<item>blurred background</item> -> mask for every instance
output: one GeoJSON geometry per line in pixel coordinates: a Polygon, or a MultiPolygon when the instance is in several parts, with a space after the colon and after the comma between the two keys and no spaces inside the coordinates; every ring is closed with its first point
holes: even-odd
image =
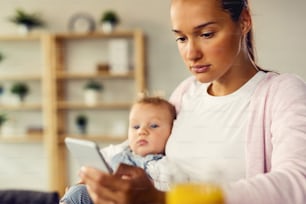
{"type": "MultiPolygon", "coordinates": [[[[150,92],[157,91],[162,92],[167,99],[178,83],[189,75],[177,51],[175,40],[171,32],[171,26],[169,18],[169,0],[156,0],[152,1],[140,0],[88,0],[84,1],[74,0],[0,0],[0,35],[9,36],[19,35],[17,26],[8,20],[15,13],[16,9],[22,9],[30,13],[39,13],[47,26],[33,31],[39,33],[70,33],[69,26],[73,17],[80,14],[85,14],[90,16],[94,22],[95,31],[100,32],[101,28],[99,21],[103,13],[108,10],[116,11],[120,19],[117,30],[131,30],[138,29],[142,31],[146,37],[145,55],[146,59],[146,85],[150,92]]],[[[305,24],[306,14],[306,0],[251,0],[252,13],[255,32],[255,41],[258,63],[262,67],[273,71],[294,73],[299,75],[306,80],[306,68],[305,64],[306,50],[306,28],[305,24]]],[[[48,160],[52,157],[41,142],[7,142],[0,140],[0,189],[14,188],[50,190],[48,168],[48,160]]],[[[31,68],[41,66],[42,62],[37,57],[42,51],[40,46],[26,42],[9,42],[0,40],[0,53],[6,50],[3,54],[7,61],[0,62],[0,74],[15,73],[20,74],[34,72],[31,68]],[[21,56],[10,61],[9,57],[14,55],[21,56]],[[20,50],[27,50],[26,54],[20,54],[20,50]]],[[[15,127],[23,127],[34,121],[37,126],[43,126],[42,116],[36,110],[23,112],[15,111],[10,114],[19,119],[15,121],[15,127]]],[[[73,159],[67,159],[69,179],[67,183],[73,183],[77,181],[78,166],[73,159]]],[[[32,102],[39,101],[43,94],[35,91],[41,85],[34,81],[29,83],[32,93],[28,100],[32,102]]],[[[127,111],[117,117],[118,112],[108,110],[105,117],[115,120],[127,121],[127,111]]],[[[89,111],[91,118],[91,130],[95,131],[101,123],[105,124],[108,120],[98,118],[89,111]]],[[[101,147],[117,142],[115,140],[106,142],[100,141],[101,147]]],[[[70,59],[70,64],[83,63],[75,57],[70,59]]],[[[11,86],[10,82],[1,82],[6,90],[11,86]]],[[[84,31],[84,26],[74,25],[76,30],[84,31]]],[[[118,122],[120,128],[124,130],[125,122],[118,122]]],[[[80,84],[72,84],[72,89],[76,89],[80,84]]],[[[76,91],[75,96],[81,93],[76,91]]],[[[78,113],[72,113],[73,117],[78,113]]]]}

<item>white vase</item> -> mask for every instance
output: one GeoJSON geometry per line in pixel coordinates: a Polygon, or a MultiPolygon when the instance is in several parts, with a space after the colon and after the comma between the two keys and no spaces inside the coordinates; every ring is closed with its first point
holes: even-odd
{"type": "Polygon", "coordinates": [[[86,89],[88,90],[85,90],[84,94],[85,104],[89,106],[93,106],[97,104],[99,100],[100,96],[100,93],[96,90],[90,89],[86,89]]]}
{"type": "Polygon", "coordinates": [[[15,135],[15,123],[12,121],[6,121],[5,123],[1,125],[1,133],[0,133],[2,137],[6,138],[8,137],[12,137],[10,136],[15,135]]]}
{"type": "Polygon", "coordinates": [[[109,33],[113,32],[114,28],[114,25],[112,23],[108,22],[103,22],[102,25],[102,31],[105,33],[109,33]]]}
{"type": "Polygon", "coordinates": [[[18,25],[18,30],[19,34],[23,35],[27,35],[28,34],[30,30],[28,26],[21,24],[18,25]]]}

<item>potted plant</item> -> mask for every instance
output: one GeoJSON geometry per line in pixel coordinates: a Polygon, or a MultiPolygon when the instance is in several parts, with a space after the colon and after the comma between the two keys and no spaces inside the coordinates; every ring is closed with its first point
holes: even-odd
{"type": "Polygon", "coordinates": [[[2,135],[3,133],[3,126],[4,124],[7,120],[8,119],[6,114],[4,113],[0,113],[0,131],[2,135]]]}
{"type": "Polygon", "coordinates": [[[4,54],[0,52],[0,62],[4,60],[4,54]]]}
{"type": "Polygon", "coordinates": [[[0,84],[0,96],[3,94],[4,90],[4,88],[2,84],[0,84]]]}
{"type": "Polygon", "coordinates": [[[86,134],[87,130],[88,119],[86,115],[82,114],[80,114],[76,116],[75,120],[76,126],[77,124],[78,130],[79,130],[81,134],[86,134]]]}
{"type": "Polygon", "coordinates": [[[84,87],[85,91],[85,103],[90,106],[97,104],[97,101],[98,103],[100,93],[103,89],[104,88],[102,84],[97,81],[93,80],[88,80],[90,81],[87,81],[84,87]]]}
{"type": "Polygon", "coordinates": [[[115,11],[109,10],[107,11],[105,11],[102,15],[100,21],[102,24],[102,28],[103,32],[108,33],[112,32],[116,25],[119,24],[120,20],[118,15],[117,15],[115,11]]]}
{"type": "Polygon", "coordinates": [[[5,90],[3,85],[1,83],[0,86],[0,103],[2,103],[2,96],[5,90]]]}
{"type": "Polygon", "coordinates": [[[10,90],[12,94],[16,95],[19,99],[20,102],[23,102],[25,98],[25,97],[29,92],[29,88],[27,84],[22,82],[17,82],[13,84],[10,90]]]}
{"type": "Polygon", "coordinates": [[[7,120],[7,115],[4,113],[0,113],[0,127],[2,127],[2,126],[7,120]]]}
{"type": "Polygon", "coordinates": [[[15,15],[9,18],[10,21],[18,25],[22,34],[26,34],[34,28],[36,27],[40,27],[44,26],[44,22],[41,19],[39,15],[35,13],[32,14],[28,13],[21,9],[16,9],[15,14],[15,15]]]}

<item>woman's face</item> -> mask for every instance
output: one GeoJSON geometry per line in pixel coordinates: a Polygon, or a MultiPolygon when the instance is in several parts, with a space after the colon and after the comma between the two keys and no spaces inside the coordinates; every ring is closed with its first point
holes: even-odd
{"type": "Polygon", "coordinates": [[[196,77],[198,81],[205,83],[215,81],[215,80],[220,81],[226,80],[227,76],[234,69],[240,69],[241,67],[243,56],[241,51],[243,35],[239,23],[233,22],[229,14],[221,9],[221,3],[217,0],[172,0],[171,13],[172,29],[175,35],[179,51],[185,63],[191,72],[196,77]]]}

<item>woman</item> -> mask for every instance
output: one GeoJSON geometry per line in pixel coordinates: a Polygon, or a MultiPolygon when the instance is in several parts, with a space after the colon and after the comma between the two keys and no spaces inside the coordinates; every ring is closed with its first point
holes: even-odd
{"type": "MultiPolygon", "coordinates": [[[[171,18],[173,30],[181,56],[193,76],[183,81],[173,93],[170,100],[175,104],[178,114],[170,137],[167,143],[166,152],[167,157],[181,166],[194,181],[204,181],[216,172],[223,170],[224,176],[229,185],[224,189],[225,193],[226,203],[232,204],[292,204],[301,204],[306,202],[306,124],[306,85],[302,80],[295,76],[287,74],[278,74],[262,70],[255,63],[252,40],[252,23],[247,0],[171,0],[171,18]]],[[[147,178],[142,170],[122,165],[115,175],[107,175],[90,168],[82,168],[81,177],[86,183],[92,197],[96,204],[109,203],[129,203],[133,204],[156,203],[165,203],[165,193],[156,190],[147,178]]]]}

